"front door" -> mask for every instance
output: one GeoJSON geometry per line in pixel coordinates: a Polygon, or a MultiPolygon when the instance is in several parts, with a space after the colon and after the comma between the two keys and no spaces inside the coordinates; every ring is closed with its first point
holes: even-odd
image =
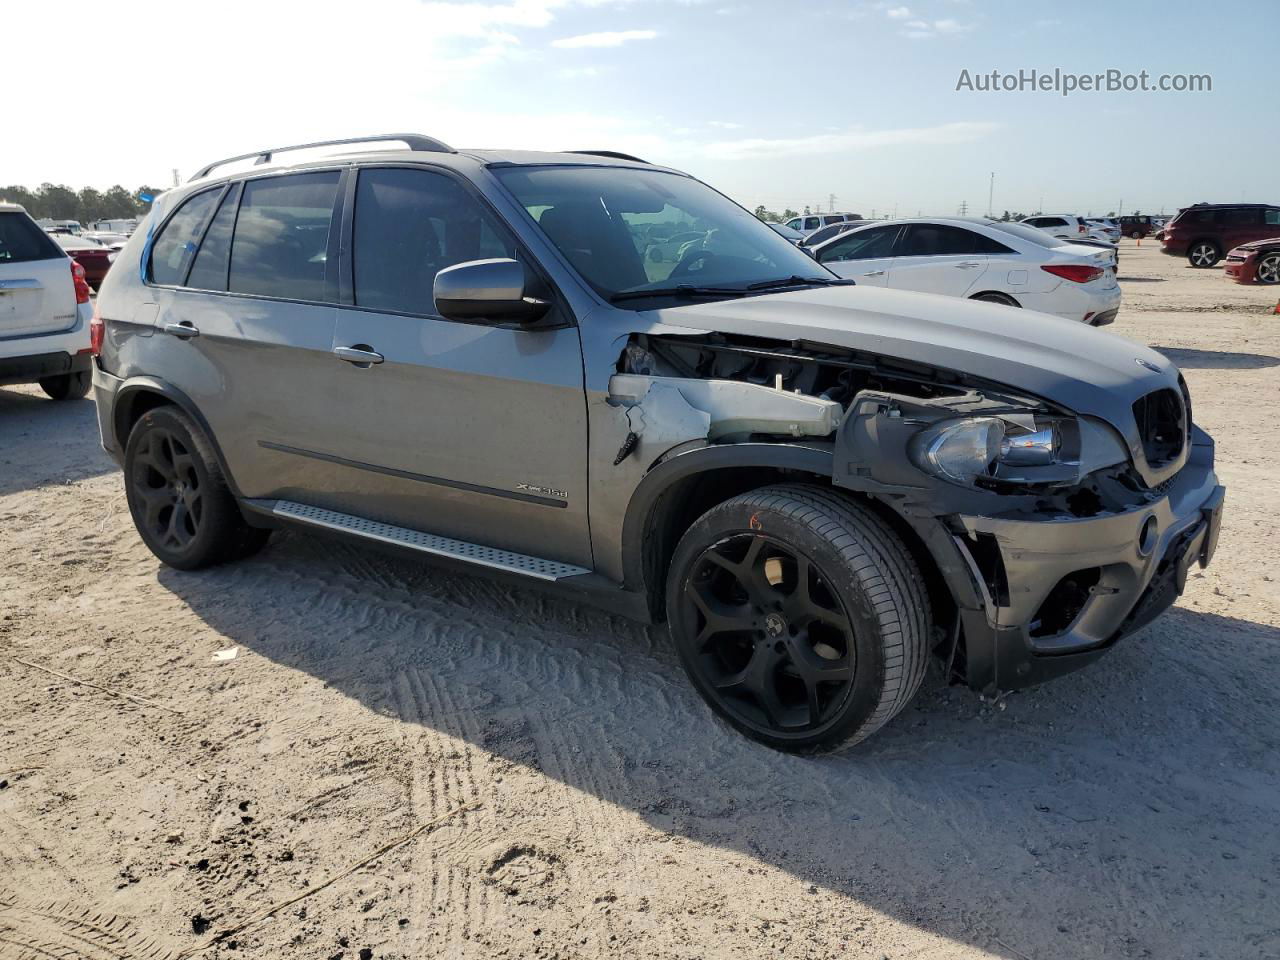
{"type": "Polygon", "coordinates": [[[453,538],[589,567],[591,562],[587,515],[586,408],[578,327],[519,329],[445,320],[436,312],[432,292],[436,272],[457,263],[495,257],[525,258],[513,238],[469,188],[448,173],[419,168],[369,167],[359,170],[350,222],[350,270],[343,268],[348,304],[338,310],[333,348],[354,348],[382,358],[380,362],[345,361],[334,355],[323,408],[330,427],[329,444],[317,453],[327,457],[326,486],[310,498],[317,505],[453,538]]]}
{"type": "Polygon", "coordinates": [[[895,226],[869,227],[846,234],[818,249],[816,255],[818,260],[839,276],[855,280],[859,285],[876,286],[886,286],[892,259],[894,240],[902,228],[895,226]]]}

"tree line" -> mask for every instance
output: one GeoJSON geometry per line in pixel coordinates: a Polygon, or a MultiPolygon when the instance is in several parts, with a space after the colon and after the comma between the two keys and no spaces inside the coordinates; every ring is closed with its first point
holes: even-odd
{"type": "Polygon", "coordinates": [[[88,186],[77,191],[68,186],[45,183],[35,189],[14,185],[0,187],[0,202],[21,204],[32,217],[37,219],[74,220],[85,223],[101,219],[123,219],[143,216],[149,211],[150,203],[141,199],[142,195],[154,196],[160,193],[162,188],[143,186],[132,192],[117,184],[102,192],[88,186]]]}

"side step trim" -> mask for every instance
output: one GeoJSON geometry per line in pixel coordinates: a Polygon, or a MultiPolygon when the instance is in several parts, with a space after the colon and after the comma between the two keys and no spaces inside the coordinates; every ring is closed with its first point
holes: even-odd
{"type": "Polygon", "coordinates": [[[449,538],[290,501],[278,500],[270,512],[277,517],[439,556],[547,581],[554,581],[590,573],[588,569],[564,563],[449,538]]]}

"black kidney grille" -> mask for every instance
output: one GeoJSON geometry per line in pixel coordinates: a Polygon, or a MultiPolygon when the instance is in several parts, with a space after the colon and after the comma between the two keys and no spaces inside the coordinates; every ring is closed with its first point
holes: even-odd
{"type": "Polygon", "coordinates": [[[1178,391],[1171,389],[1161,389],[1144,396],[1133,404],[1133,411],[1142,443],[1147,464],[1152,467],[1164,466],[1176,460],[1183,452],[1188,436],[1188,421],[1186,408],[1178,391]]]}

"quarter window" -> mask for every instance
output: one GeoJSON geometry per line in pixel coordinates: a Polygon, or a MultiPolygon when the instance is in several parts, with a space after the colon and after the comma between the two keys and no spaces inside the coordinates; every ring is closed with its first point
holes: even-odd
{"type": "Polygon", "coordinates": [[[216,189],[196,194],[186,200],[166,223],[152,242],[149,276],[153,283],[163,285],[178,285],[182,283],[192,259],[199,236],[220,191],[216,189]]]}
{"type": "Polygon", "coordinates": [[[229,289],[234,292],[307,301],[333,300],[326,278],[329,241],[340,174],[336,171],[293,175],[247,181],[244,188],[230,253],[229,289]]]}
{"type": "Polygon", "coordinates": [[[1265,211],[1265,225],[1280,225],[1280,209],[1269,209],[1265,211]]]}
{"type": "Polygon", "coordinates": [[[370,168],[359,172],[354,213],[354,292],[356,304],[367,309],[422,315],[435,315],[433,289],[436,273],[450,266],[479,259],[514,257],[516,249],[503,230],[479,202],[449,176],[428,171],[397,168],[370,168]]]}

